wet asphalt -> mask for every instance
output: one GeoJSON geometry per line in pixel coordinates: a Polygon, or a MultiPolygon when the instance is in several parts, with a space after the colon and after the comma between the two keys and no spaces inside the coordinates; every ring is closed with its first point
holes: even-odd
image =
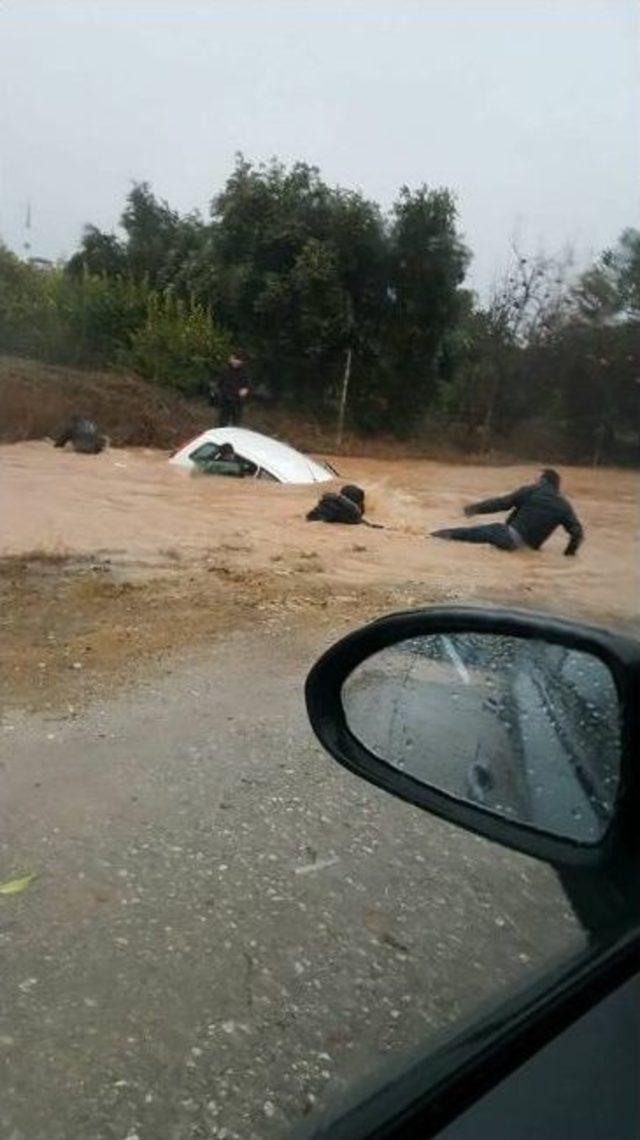
{"type": "Polygon", "coordinates": [[[317,745],[306,722],[301,689],[307,669],[330,638],[294,627],[237,633],[192,660],[176,660],[134,688],[82,710],[35,714],[5,710],[1,724],[2,831],[0,881],[33,872],[37,879],[20,895],[0,896],[1,1023],[0,1028],[0,1140],[263,1140],[289,1136],[353,1084],[461,1017],[580,943],[583,939],[551,870],[458,830],[365,784],[336,765],[317,745]]]}

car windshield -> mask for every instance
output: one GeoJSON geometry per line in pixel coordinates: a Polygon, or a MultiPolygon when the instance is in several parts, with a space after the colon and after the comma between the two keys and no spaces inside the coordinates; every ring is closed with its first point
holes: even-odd
{"type": "MultiPolygon", "coordinates": [[[[16,0],[0,4],[2,178],[0,196],[0,557],[2,706],[0,710],[0,944],[2,967],[0,1140],[273,1140],[309,1128],[349,1090],[393,1066],[586,946],[590,938],[557,870],[391,796],[335,763],[313,736],[303,684],[314,662],[341,636],[389,612],[458,605],[533,610],[638,634],[636,574],[640,260],[635,143],[639,128],[634,0],[424,3],[159,0],[16,0]],[[232,442],[242,470],[226,465],[215,437],[232,442]]],[[[378,749],[407,742],[406,720],[418,710],[423,741],[404,770],[451,782],[440,791],[528,826],[573,827],[577,842],[596,845],[607,832],[621,784],[614,690],[561,650],[517,671],[511,646],[500,678],[475,642],[399,650],[392,667],[403,681],[393,720],[379,690],[353,677],[353,721],[378,749]]]]}

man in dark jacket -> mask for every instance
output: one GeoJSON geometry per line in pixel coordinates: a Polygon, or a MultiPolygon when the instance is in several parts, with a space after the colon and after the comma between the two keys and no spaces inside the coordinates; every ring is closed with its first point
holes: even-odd
{"type": "Polygon", "coordinates": [[[506,496],[484,500],[466,507],[464,513],[468,516],[510,511],[506,522],[475,526],[447,528],[432,533],[434,537],[474,543],[487,543],[504,550],[513,550],[521,548],[539,549],[559,525],[568,532],[569,540],[564,553],[569,556],[575,555],[584,537],[583,529],[569,501],[560,494],[560,476],[554,469],[543,469],[537,483],[525,486],[506,496]]]}
{"type": "Polygon", "coordinates": [[[107,443],[107,437],[100,432],[95,422],[78,415],[73,415],[69,421],[56,437],[53,445],[57,448],[64,448],[68,441],[72,443],[74,451],[87,454],[98,454],[104,449],[107,443]]]}
{"type": "Polygon", "coordinates": [[[221,372],[216,381],[210,388],[210,402],[219,408],[219,427],[238,426],[241,421],[245,401],[249,394],[249,382],[244,359],[237,353],[232,353],[229,359],[227,367],[221,372]]]}

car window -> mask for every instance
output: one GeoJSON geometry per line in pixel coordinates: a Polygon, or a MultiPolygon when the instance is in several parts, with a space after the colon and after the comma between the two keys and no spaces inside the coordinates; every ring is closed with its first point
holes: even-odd
{"type": "Polygon", "coordinates": [[[211,460],[216,458],[220,450],[220,445],[209,441],[207,441],[191,452],[189,458],[193,461],[211,460]]]}

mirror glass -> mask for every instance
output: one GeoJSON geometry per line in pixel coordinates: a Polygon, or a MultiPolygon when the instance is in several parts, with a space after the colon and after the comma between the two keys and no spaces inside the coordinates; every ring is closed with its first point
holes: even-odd
{"type": "Polygon", "coordinates": [[[517,822],[523,822],[547,832],[585,842],[597,842],[606,830],[612,813],[619,776],[621,751],[620,706],[613,678],[607,666],[596,656],[543,641],[483,633],[455,633],[422,636],[395,644],[369,657],[346,679],[341,695],[349,729],[375,756],[428,785],[517,822]]]}

